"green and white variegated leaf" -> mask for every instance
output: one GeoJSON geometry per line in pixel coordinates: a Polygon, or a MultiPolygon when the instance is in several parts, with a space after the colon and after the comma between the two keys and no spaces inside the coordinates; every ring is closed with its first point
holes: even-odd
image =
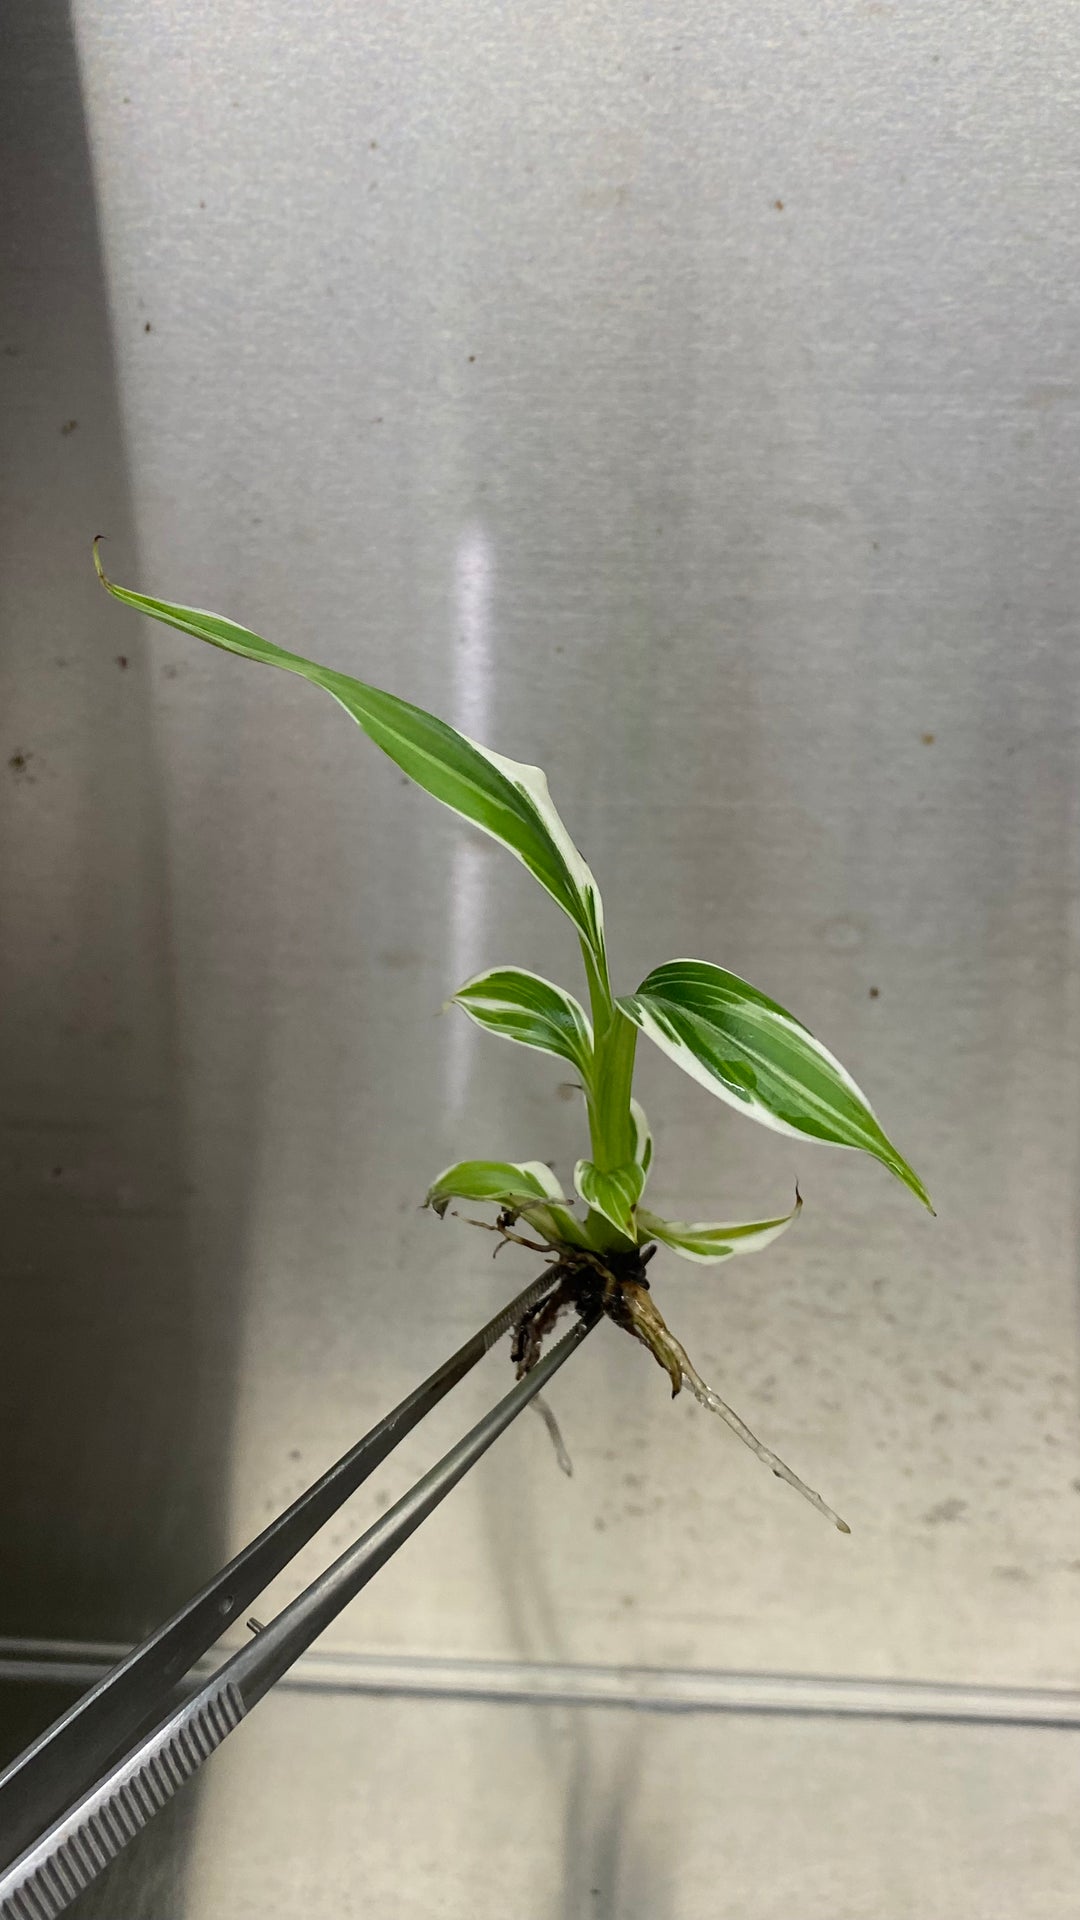
{"type": "Polygon", "coordinates": [[[740,1111],[782,1133],[863,1150],[877,1158],[933,1211],[923,1183],[887,1138],[862,1092],[845,1068],[790,1013],[737,976],[703,961],[675,960],[651,973],[635,993],[618,1004],[665,1053],[702,1085],[740,1111]]]}
{"type": "Polygon", "coordinates": [[[653,1155],[653,1140],[644,1110],[636,1099],[631,1099],[630,1104],[631,1121],[634,1133],[634,1160],[641,1168],[644,1176],[648,1177],[653,1155]]]}
{"type": "Polygon", "coordinates": [[[555,1175],[544,1162],[513,1163],[483,1160],[457,1162],[440,1174],[427,1193],[425,1205],[442,1214],[452,1197],[511,1206],[524,1201],[553,1201],[565,1204],[565,1196],[555,1175]]]}
{"type": "Polygon", "coordinates": [[[563,1057],[575,1067],[587,1085],[591,1076],[593,1047],[591,1023],[578,1001],[561,987],[533,973],[517,968],[499,968],[480,973],[465,984],[454,996],[455,1003],[479,1026],[525,1045],[563,1057]]]}
{"type": "Polygon", "coordinates": [[[475,1159],[454,1164],[440,1174],[429,1190],[424,1203],[442,1217],[453,1198],[496,1205],[520,1214],[552,1244],[586,1245],[583,1227],[570,1211],[558,1180],[544,1162],[510,1163],[475,1159]]]}
{"type": "Polygon", "coordinates": [[[577,1193],[586,1204],[598,1212],[628,1238],[636,1243],[638,1237],[634,1219],[634,1210],[645,1184],[644,1168],[635,1162],[610,1171],[600,1171],[591,1160],[579,1160],[575,1168],[574,1183],[577,1193]]]}
{"type": "Polygon", "coordinates": [[[542,769],[508,759],[475,742],[431,714],[395,696],[285,650],[222,616],[147,596],[114,584],[104,573],[95,544],[94,558],[101,581],[115,597],[137,610],[219,648],[298,674],[329,693],[406,775],[443,804],[507,847],[532,873],[566,913],[591,948],[606,978],[601,898],[591,871],[574,845],[553,804],[542,769]]]}
{"type": "Polygon", "coordinates": [[[702,1264],[712,1264],[737,1254],[759,1251],[776,1239],[796,1218],[803,1205],[798,1193],[791,1213],[776,1219],[741,1224],[695,1223],[666,1220],[643,1208],[637,1210],[638,1240],[656,1239],[686,1259],[702,1264]]]}

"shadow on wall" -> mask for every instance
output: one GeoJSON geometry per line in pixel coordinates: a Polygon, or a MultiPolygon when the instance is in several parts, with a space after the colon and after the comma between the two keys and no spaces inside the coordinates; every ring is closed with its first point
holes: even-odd
{"type": "MultiPolygon", "coordinates": [[[[0,1391],[0,1637],[121,1642],[138,1637],[198,1585],[225,1555],[222,1504],[237,1305],[223,1281],[234,1270],[243,1208],[205,1234],[195,1261],[185,1147],[161,784],[150,724],[150,689],[138,642],[93,581],[89,540],[101,526],[124,538],[131,518],[90,163],[71,25],[61,0],[43,0],[33,9],[7,9],[0,35],[5,108],[3,255],[9,266],[0,348],[5,415],[0,506],[6,527],[0,597],[6,641],[0,719],[0,978],[5,1034],[0,1092],[0,1305],[5,1363],[0,1391]]],[[[153,1912],[178,1911],[176,1841],[192,1815],[191,1790],[78,1907],[80,1914],[114,1909],[121,1879],[126,1920],[153,1912]]],[[[9,1755],[66,1704],[57,1692],[0,1693],[0,1741],[9,1755]]]]}

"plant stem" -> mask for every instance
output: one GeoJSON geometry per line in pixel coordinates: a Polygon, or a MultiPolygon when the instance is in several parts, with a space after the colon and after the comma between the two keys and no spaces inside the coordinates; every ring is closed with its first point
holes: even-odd
{"type": "MultiPolygon", "coordinates": [[[[581,947],[588,984],[594,1033],[594,1067],[592,1087],[587,1092],[592,1161],[600,1171],[612,1171],[633,1159],[634,1133],[630,1111],[637,1028],[615,1004],[605,966],[582,939],[581,947]]],[[[590,1210],[588,1221],[590,1236],[596,1246],[623,1250],[632,1243],[595,1210],[590,1210]]]]}

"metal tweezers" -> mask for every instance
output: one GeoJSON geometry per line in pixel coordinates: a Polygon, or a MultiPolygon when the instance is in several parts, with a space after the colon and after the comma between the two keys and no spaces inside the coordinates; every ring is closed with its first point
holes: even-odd
{"type": "Polygon", "coordinates": [[[96,1684],[0,1775],[0,1920],[54,1920],[168,1801],[436,1507],[578,1347],[596,1323],[600,1308],[587,1311],[479,1423],[320,1576],[194,1691],[183,1691],[190,1669],[399,1443],[553,1284],[553,1275],[543,1275],[519,1294],[245,1547],[194,1597],[96,1684]]]}

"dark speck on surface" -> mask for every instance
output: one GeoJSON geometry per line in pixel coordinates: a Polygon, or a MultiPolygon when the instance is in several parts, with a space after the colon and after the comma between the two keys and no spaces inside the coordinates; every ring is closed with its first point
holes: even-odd
{"type": "Polygon", "coordinates": [[[967,1502],[954,1496],[944,1499],[931,1508],[922,1516],[925,1523],[931,1525],[955,1522],[963,1517],[967,1509],[967,1502]]]}
{"type": "Polygon", "coordinates": [[[148,320],[144,325],[144,332],[147,334],[151,333],[152,329],[151,323],[148,320]]]}
{"type": "Polygon", "coordinates": [[[880,995],[880,990],[876,985],[871,985],[868,990],[870,999],[877,999],[880,995]]]}
{"type": "Polygon", "coordinates": [[[65,437],[69,436],[78,428],[78,423],[76,419],[71,419],[62,424],[60,431],[61,435],[65,437]]]}
{"type": "Polygon", "coordinates": [[[116,663],[121,670],[124,670],[128,667],[129,661],[127,656],[121,654],[116,656],[116,663]]]}
{"type": "Polygon", "coordinates": [[[15,776],[19,777],[26,773],[29,760],[33,757],[17,749],[9,758],[8,764],[15,776]]]}
{"type": "Polygon", "coordinates": [[[784,210],[784,202],[780,199],[776,199],[773,204],[774,210],[780,211],[784,210]]]}
{"type": "Polygon", "coordinates": [[[921,737],[922,744],[926,746],[931,746],[935,744],[936,736],[933,732],[924,732],[921,737]]]}

